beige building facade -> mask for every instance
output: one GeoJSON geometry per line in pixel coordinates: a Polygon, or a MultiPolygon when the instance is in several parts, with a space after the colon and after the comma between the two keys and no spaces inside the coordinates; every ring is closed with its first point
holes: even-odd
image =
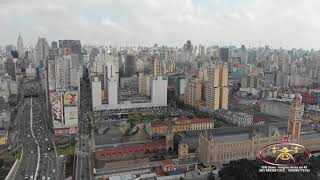
{"type": "Polygon", "coordinates": [[[220,64],[218,65],[209,67],[207,72],[208,76],[208,81],[206,87],[206,106],[208,111],[211,112],[215,111],[219,109],[228,109],[228,68],[226,64],[220,64]]]}
{"type": "Polygon", "coordinates": [[[198,102],[201,101],[202,83],[194,78],[186,83],[185,92],[185,96],[184,94],[185,100],[184,98],[184,103],[188,105],[196,108],[198,102]]]}

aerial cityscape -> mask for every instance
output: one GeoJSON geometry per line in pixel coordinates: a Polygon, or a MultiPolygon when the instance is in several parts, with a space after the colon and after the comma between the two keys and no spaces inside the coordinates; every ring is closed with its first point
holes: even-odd
{"type": "MultiPolygon", "coordinates": [[[[33,0],[28,3],[19,0],[0,2],[0,24],[5,25],[0,36],[0,124],[0,179],[13,180],[205,180],[320,180],[320,52],[317,48],[318,37],[313,38],[314,32],[320,32],[320,28],[310,25],[308,20],[302,22],[296,15],[298,9],[304,10],[320,3],[311,0],[309,5],[286,0],[281,3],[271,0],[269,4],[261,0],[247,0],[242,3],[194,1],[190,0],[176,0],[168,7],[171,1],[118,1],[94,2],[83,0],[73,6],[74,1],[43,1],[33,0]],[[278,29],[288,30],[285,34],[280,30],[278,34],[268,28],[275,17],[278,29]],[[87,7],[87,12],[80,16],[80,25],[71,20],[87,7]],[[100,13],[104,13],[99,28],[92,25],[100,13]],[[8,21],[3,17],[18,9],[22,10],[8,18],[13,21],[8,21]],[[268,18],[263,19],[266,15],[266,9],[276,9],[268,18]],[[222,9],[213,16],[207,8],[222,9]],[[57,25],[66,20],[70,20],[70,27],[57,25]],[[110,6],[110,12],[104,12],[99,6],[110,6]],[[240,27],[238,32],[229,29],[240,27]],[[18,28],[13,22],[22,23],[18,28]],[[55,16],[62,21],[50,19],[55,16]],[[24,16],[29,20],[19,21],[24,16]],[[152,30],[148,29],[147,25],[152,25],[152,30]],[[261,27],[262,19],[266,23],[261,27]],[[215,25],[211,20],[218,20],[215,25]],[[120,15],[117,11],[125,11],[120,15]],[[177,15],[177,21],[172,20],[177,15]],[[256,35],[252,29],[257,29],[256,35]],[[236,39],[234,33],[239,33],[236,39]],[[286,21],[291,18],[296,20],[286,21]]],[[[312,9],[302,16],[307,19],[319,14],[312,9]]]]}

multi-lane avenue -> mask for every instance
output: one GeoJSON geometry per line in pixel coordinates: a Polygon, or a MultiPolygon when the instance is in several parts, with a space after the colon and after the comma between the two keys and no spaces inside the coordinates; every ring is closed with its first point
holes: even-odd
{"type": "MultiPolygon", "coordinates": [[[[54,180],[59,179],[56,177],[61,177],[58,173],[57,169],[58,165],[58,161],[56,151],[53,140],[46,121],[46,117],[45,113],[47,113],[45,109],[44,98],[41,94],[34,94],[31,96],[26,96],[20,107],[18,111],[18,115],[17,119],[19,124],[19,131],[18,142],[20,142],[22,147],[21,160],[17,170],[13,178],[19,180],[25,179],[32,180],[54,180]]],[[[32,89],[40,88],[38,83],[35,81],[24,85],[22,88],[34,90],[32,89]]]]}
{"type": "Polygon", "coordinates": [[[92,116],[92,114],[90,110],[91,108],[89,97],[88,83],[84,80],[82,80],[81,85],[81,91],[80,110],[79,131],[79,143],[77,155],[76,172],[76,180],[91,180],[92,178],[90,159],[90,154],[91,150],[90,149],[91,145],[90,128],[89,129],[90,123],[90,119],[92,116]]]}

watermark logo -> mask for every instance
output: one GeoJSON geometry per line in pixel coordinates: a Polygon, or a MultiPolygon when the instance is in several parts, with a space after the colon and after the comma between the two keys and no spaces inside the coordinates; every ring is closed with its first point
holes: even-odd
{"type": "Polygon", "coordinates": [[[277,143],[270,144],[263,147],[259,152],[259,156],[260,160],[261,160],[269,165],[278,166],[295,166],[300,165],[307,161],[310,157],[311,155],[310,150],[306,147],[300,144],[292,143],[289,142],[287,137],[284,137],[281,142],[277,143]]]}

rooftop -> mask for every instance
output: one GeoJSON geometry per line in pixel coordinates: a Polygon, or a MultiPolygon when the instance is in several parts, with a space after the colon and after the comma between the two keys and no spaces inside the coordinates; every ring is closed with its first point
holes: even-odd
{"type": "Polygon", "coordinates": [[[168,126],[173,124],[173,121],[169,121],[167,120],[165,121],[151,121],[150,123],[152,127],[155,127],[168,126]]]}
{"type": "Polygon", "coordinates": [[[207,118],[193,118],[192,120],[191,118],[191,123],[195,124],[198,123],[212,123],[213,121],[211,119],[207,118]]]}
{"type": "Polygon", "coordinates": [[[167,159],[163,161],[163,165],[174,165],[174,163],[171,159],[167,159]]]}

